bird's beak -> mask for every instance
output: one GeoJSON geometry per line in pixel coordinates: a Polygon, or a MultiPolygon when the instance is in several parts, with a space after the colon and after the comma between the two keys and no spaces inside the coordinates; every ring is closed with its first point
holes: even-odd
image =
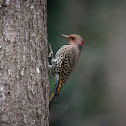
{"type": "Polygon", "coordinates": [[[58,34],[58,35],[67,39],[68,39],[68,35],[60,34],[58,34]]]}

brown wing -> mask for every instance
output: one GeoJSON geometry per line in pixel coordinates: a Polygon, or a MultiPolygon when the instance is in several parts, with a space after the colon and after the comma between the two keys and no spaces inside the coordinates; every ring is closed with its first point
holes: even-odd
{"type": "Polygon", "coordinates": [[[65,53],[65,55],[62,61],[59,71],[59,80],[57,88],[56,97],[58,97],[59,93],[69,77],[76,64],[77,60],[77,52],[75,48],[73,47],[69,48],[65,53]]]}

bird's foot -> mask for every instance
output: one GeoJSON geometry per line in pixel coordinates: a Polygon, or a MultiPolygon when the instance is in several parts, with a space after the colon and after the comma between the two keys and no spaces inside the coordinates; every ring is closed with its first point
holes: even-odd
{"type": "Polygon", "coordinates": [[[55,66],[57,62],[57,60],[56,59],[52,59],[51,61],[52,65],[54,65],[55,66]]]}
{"type": "Polygon", "coordinates": [[[53,51],[50,43],[48,43],[48,47],[50,52],[48,56],[49,58],[50,56],[53,60],[53,51]]]}

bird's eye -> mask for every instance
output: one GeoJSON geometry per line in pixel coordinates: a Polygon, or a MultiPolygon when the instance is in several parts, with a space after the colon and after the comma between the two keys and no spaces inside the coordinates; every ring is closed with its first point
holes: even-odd
{"type": "Polygon", "coordinates": [[[76,38],[72,37],[72,41],[73,40],[76,38]]]}

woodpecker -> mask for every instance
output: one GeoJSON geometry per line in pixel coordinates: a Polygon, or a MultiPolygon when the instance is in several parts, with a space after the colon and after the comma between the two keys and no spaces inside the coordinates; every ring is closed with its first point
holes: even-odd
{"type": "Polygon", "coordinates": [[[53,91],[50,96],[49,99],[49,105],[53,99],[57,99],[59,94],[61,90],[65,84],[70,75],[76,64],[79,58],[82,48],[84,44],[82,37],[78,36],[80,35],[73,34],[69,35],[59,34],[61,36],[67,39],[68,40],[68,44],[65,45],[60,48],[57,52],[54,59],[53,54],[51,47],[50,47],[52,59],[51,61],[52,65],[49,65],[49,69],[50,73],[54,76],[54,87],[53,91]]]}

